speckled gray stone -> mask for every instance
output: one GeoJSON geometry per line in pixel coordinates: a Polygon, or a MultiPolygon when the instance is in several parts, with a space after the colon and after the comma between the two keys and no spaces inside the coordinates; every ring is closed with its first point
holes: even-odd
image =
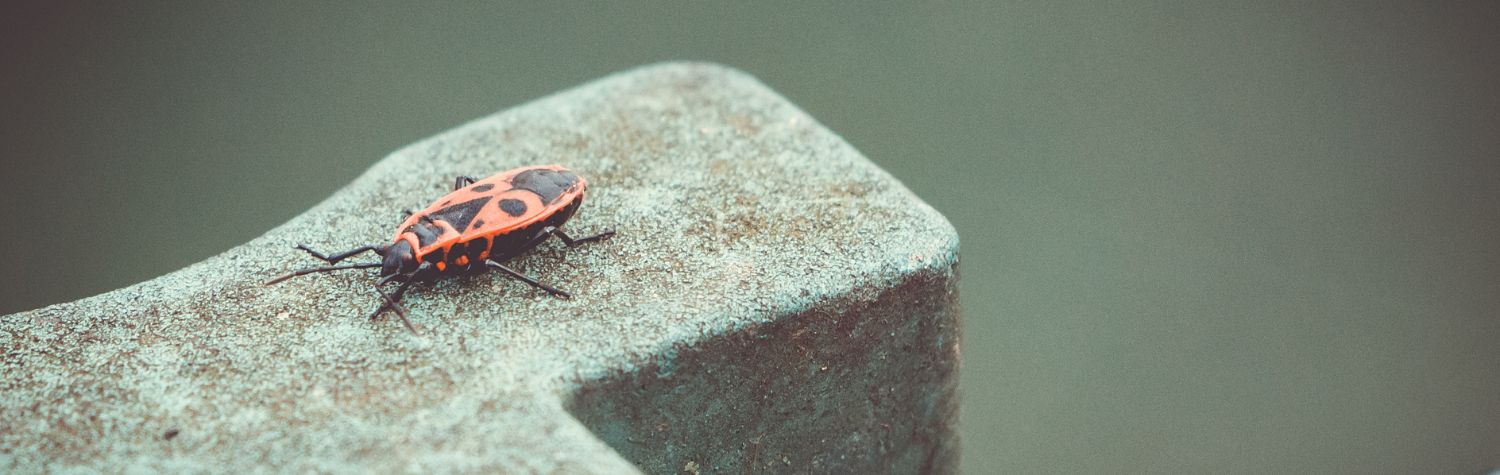
{"type": "Polygon", "coordinates": [[[0,317],[0,472],[34,472],[86,466],[105,471],[213,472],[235,470],[362,472],[500,471],[597,473],[703,471],[952,471],[956,465],[957,235],[944,218],[802,111],[744,73],[708,64],[668,63],[628,71],[464,125],[395,152],[320,205],[251,242],[170,275],[91,298],[0,317]],[[291,247],[299,241],[331,251],[388,238],[402,208],[418,208],[444,193],[457,175],[485,175],[527,164],[562,163],[591,179],[589,199],[569,227],[580,233],[612,226],[615,239],[570,249],[551,242],[512,264],[576,295],[563,301],[494,274],[449,280],[414,290],[405,301],[420,336],[389,320],[371,322],[373,271],[305,276],[271,287],[261,284],[273,275],[317,263],[291,247]]]}

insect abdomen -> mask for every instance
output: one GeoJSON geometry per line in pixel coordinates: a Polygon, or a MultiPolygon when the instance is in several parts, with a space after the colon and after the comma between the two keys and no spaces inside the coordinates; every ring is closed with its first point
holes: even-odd
{"type": "Polygon", "coordinates": [[[537,234],[542,230],[548,227],[560,227],[569,220],[581,205],[584,196],[579,194],[568,204],[543,220],[530,224],[526,226],[495,235],[490,248],[489,258],[498,261],[503,261],[525,252],[535,245],[531,243],[537,234]]]}

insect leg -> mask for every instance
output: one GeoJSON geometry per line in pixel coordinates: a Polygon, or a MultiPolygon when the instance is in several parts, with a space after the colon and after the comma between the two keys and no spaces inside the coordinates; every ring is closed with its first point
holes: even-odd
{"type": "MultiPolygon", "coordinates": [[[[382,310],[387,304],[399,315],[407,329],[414,334],[418,333],[407,317],[404,308],[400,305],[398,301],[387,294],[377,285],[372,287],[383,299],[382,310]]],[[[408,282],[403,284],[403,289],[410,281],[409,279],[408,282]]]]}
{"type": "Polygon", "coordinates": [[[571,294],[555,288],[537,281],[514,270],[500,264],[492,260],[486,260],[485,265],[491,268],[499,270],[514,278],[522,281],[532,286],[556,296],[567,298],[571,298],[571,294]]]}
{"type": "Polygon", "coordinates": [[[458,176],[455,180],[453,189],[457,190],[464,187],[469,185],[477,181],[476,179],[470,176],[458,176]]]}
{"type": "MultiPolygon", "coordinates": [[[[417,280],[416,276],[424,273],[432,267],[432,263],[428,262],[423,262],[416,270],[409,274],[395,274],[388,276],[377,282],[376,286],[379,287],[388,283],[399,277],[405,277],[393,295],[395,302],[399,304],[404,295],[413,283],[417,280]]],[[[371,321],[378,319],[382,312],[390,306],[386,303],[382,303],[382,305],[374,312],[369,317],[371,321]]]]}
{"type": "Polygon", "coordinates": [[[568,235],[561,229],[549,227],[542,232],[553,234],[563,241],[567,246],[572,247],[580,244],[602,240],[612,237],[616,232],[609,229],[594,235],[575,239],[568,235]]]}
{"type": "MultiPolygon", "coordinates": [[[[408,279],[402,283],[392,295],[392,301],[383,300],[378,308],[368,317],[372,321],[378,320],[381,314],[386,310],[392,307],[393,303],[398,305],[404,294],[410,285],[413,279],[408,279]]],[[[377,289],[387,282],[387,280],[383,280],[376,284],[377,289]]]]}
{"type": "Polygon", "coordinates": [[[371,245],[366,245],[334,255],[326,255],[313,249],[303,244],[298,244],[296,248],[306,252],[313,256],[330,264],[335,264],[349,257],[365,252],[376,250],[379,246],[371,245]]]}
{"type": "Polygon", "coordinates": [[[364,263],[308,268],[295,271],[279,276],[265,283],[265,285],[272,285],[294,277],[314,273],[326,272],[340,270],[381,267],[382,263],[377,262],[373,263],[364,263]]]}

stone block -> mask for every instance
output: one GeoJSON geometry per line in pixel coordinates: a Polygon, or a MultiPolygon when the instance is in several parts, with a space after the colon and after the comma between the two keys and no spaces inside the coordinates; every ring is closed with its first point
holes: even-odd
{"type": "Polygon", "coordinates": [[[955,418],[959,331],[957,289],[958,237],[943,217],[811,117],[745,73],[710,64],[668,63],[628,71],[469,123],[395,152],[313,209],[248,243],[166,276],[94,297],[0,317],[0,472],[34,472],[86,467],[107,471],[221,471],[260,467],[281,471],[715,472],[949,472],[956,468],[955,418]],[[390,320],[367,320],[376,303],[374,270],[304,276],[272,287],[262,284],[274,275],[317,263],[292,247],[296,243],[334,251],[388,239],[404,208],[420,208],[447,191],[456,175],[482,176],[524,165],[562,163],[590,179],[589,197],[569,227],[581,233],[609,227],[619,232],[612,240],[571,248],[550,242],[511,264],[575,295],[561,300],[495,274],[456,278],[416,288],[405,301],[419,335],[390,320]]]}

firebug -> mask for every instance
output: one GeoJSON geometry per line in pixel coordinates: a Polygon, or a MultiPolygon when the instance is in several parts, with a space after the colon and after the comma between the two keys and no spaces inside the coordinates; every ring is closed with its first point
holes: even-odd
{"type": "Polygon", "coordinates": [[[558,164],[517,168],[479,180],[463,175],[456,179],[452,191],[422,210],[412,213],[402,222],[389,243],[365,245],[338,254],[328,255],[301,244],[295,247],[329,264],[290,272],[268,281],[267,286],[306,274],[352,269],[380,268],[380,280],[373,285],[383,302],[370,318],[375,319],[387,308],[395,311],[409,330],[416,332],[400,302],[412,283],[434,281],[443,277],[496,270],[554,296],[570,298],[570,294],[529,277],[502,264],[556,236],[569,247],[614,236],[612,229],[582,238],[572,238],[562,228],[581,206],[588,184],[584,178],[558,164]],[[337,265],[347,258],[371,251],[382,257],[382,261],[337,265]],[[399,287],[389,295],[381,287],[399,281],[399,287]]]}

